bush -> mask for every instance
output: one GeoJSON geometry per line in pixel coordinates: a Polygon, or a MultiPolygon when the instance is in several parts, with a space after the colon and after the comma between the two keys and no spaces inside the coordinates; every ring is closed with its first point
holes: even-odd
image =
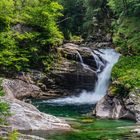
{"type": "Polygon", "coordinates": [[[122,54],[127,55],[136,55],[140,54],[140,40],[139,42],[140,38],[140,23],[139,25],[140,19],[137,17],[123,17],[123,19],[119,21],[115,28],[116,30],[114,35],[113,40],[117,47],[118,45],[119,49],[119,50],[122,54]]]}
{"type": "Polygon", "coordinates": [[[140,62],[139,64],[140,60],[140,56],[122,56],[118,63],[117,63],[113,69],[112,73],[112,77],[113,83],[111,87],[110,86],[110,90],[114,93],[127,94],[135,88],[137,87],[140,88],[140,62]]]}
{"type": "Polygon", "coordinates": [[[19,135],[20,135],[16,130],[10,133],[9,134],[8,139],[11,140],[18,140],[19,139],[19,135]]]}
{"type": "Polygon", "coordinates": [[[38,68],[43,69],[46,65],[44,67],[43,61],[50,61],[48,57],[44,58],[44,56],[51,56],[49,55],[48,55],[53,47],[58,45],[62,43],[63,37],[63,35],[59,29],[58,24],[57,26],[57,21],[60,16],[62,16],[61,11],[64,9],[61,5],[56,2],[49,0],[34,0],[30,1],[12,0],[1,0],[0,3],[0,20],[2,24],[0,31],[0,68],[1,72],[11,73],[12,72],[23,71],[27,71],[31,68],[38,68]]]}

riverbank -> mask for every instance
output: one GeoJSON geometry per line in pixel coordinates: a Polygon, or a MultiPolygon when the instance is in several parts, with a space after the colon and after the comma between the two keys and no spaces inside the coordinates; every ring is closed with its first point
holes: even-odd
{"type": "MultiPolygon", "coordinates": [[[[92,116],[89,117],[89,110],[90,112],[93,108],[94,110],[95,105],[91,105],[87,104],[79,105],[58,104],[52,103],[52,104],[42,101],[36,101],[35,100],[34,105],[38,106],[38,109],[46,113],[50,113],[56,116],[63,117],[69,122],[74,129],[74,131],[70,132],[53,132],[48,134],[44,134],[44,137],[47,139],[60,140],[58,139],[65,140],[71,140],[71,139],[75,140],[79,139],[84,140],[96,140],[113,139],[113,140],[117,139],[122,140],[126,139],[131,140],[133,136],[132,135],[130,132],[132,128],[130,128],[135,126],[135,122],[134,121],[124,120],[108,120],[106,119],[102,120],[92,116]]],[[[31,131],[29,134],[31,133],[32,135],[31,131]]],[[[35,132],[32,133],[35,134],[35,132]]]]}
{"type": "MultiPolygon", "coordinates": [[[[90,118],[85,115],[95,109],[94,108],[95,104],[106,95],[110,83],[111,73],[112,68],[119,58],[119,54],[112,49],[93,49],[85,47],[81,47],[74,44],[69,43],[59,48],[60,53],[63,54],[61,63],[60,67],[55,67],[59,65],[57,64],[55,65],[53,71],[53,81],[49,79],[45,74],[38,71],[31,71],[31,73],[26,73],[22,72],[21,74],[16,76],[16,79],[5,79],[2,84],[6,94],[5,93],[6,100],[10,105],[11,111],[15,113],[9,120],[13,127],[15,129],[19,130],[23,132],[24,130],[28,135],[27,131],[32,130],[31,133],[35,134],[41,133],[45,135],[45,139],[49,133],[54,132],[50,137],[58,136],[57,130],[63,130],[60,132],[64,132],[64,136],[59,136],[64,139],[68,139],[67,137],[79,138],[83,135],[83,139],[85,140],[86,137],[92,138],[96,138],[101,139],[100,130],[104,130],[106,134],[104,138],[108,137],[112,138],[112,136],[116,137],[124,138],[131,130],[126,128],[123,133],[117,128],[119,127],[123,127],[136,124],[133,122],[125,121],[121,121],[120,125],[118,126],[119,122],[111,120],[106,120],[104,121],[96,119],[93,117],[90,118]],[[105,125],[107,121],[110,125],[108,131],[112,130],[112,124],[116,123],[114,126],[116,129],[116,136],[114,131],[110,133],[106,133],[106,127],[102,126],[96,130],[96,125],[104,123],[105,125]],[[39,110],[32,105],[24,102],[25,101],[30,102],[30,99],[43,99],[40,104],[33,104],[38,107],[39,106],[39,110]],[[77,131],[66,132],[65,134],[65,130],[70,130],[71,127],[77,131]],[[41,112],[52,114],[62,118],[60,119],[51,115],[45,114],[41,112]],[[50,90],[53,85],[55,90],[54,95],[50,90]],[[65,118],[68,122],[65,122],[63,118],[65,118]],[[98,136],[92,131],[97,132],[98,136]],[[62,67],[63,64],[68,67],[62,67]],[[81,133],[80,131],[85,131],[85,133],[81,133]],[[73,85],[69,84],[73,81],[73,85]],[[92,127],[89,131],[88,127],[92,127]],[[89,75],[93,77],[88,78],[89,75]],[[44,111],[48,108],[47,112],[44,111]],[[61,92],[55,92],[61,90],[61,92]],[[63,92],[67,90],[67,93],[63,92]],[[70,125],[66,124],[68,123],[69,121],[70,125]]],[[[119,118],[113,117],[111,119],[117,119],[119,118]]],[[[117,113],[115,109],[113,112],[117,113]]],[[[108,113],[106,111],[104,114],[108,113]]]]}

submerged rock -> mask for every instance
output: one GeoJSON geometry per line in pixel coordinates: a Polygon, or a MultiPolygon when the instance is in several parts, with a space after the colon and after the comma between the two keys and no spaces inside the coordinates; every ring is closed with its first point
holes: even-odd
{"type": "Polygon", "coordinates": [[[8,127],[4,126],[0,126],[0,138],[5,139],[3,140],[7,140],[11,139],[10,135],[14,134],[13,133],[15,134],[16,133],[16,139],[21,140],[47,140],[43,138],[38,136],[30,135],[21,134],[21,133],[15,131],[15,132],[13,132],[13,131],[11,127],[7,126],[8,127]],[[12,130],[9,131],[8,129],[10,128],[12,130]]]}

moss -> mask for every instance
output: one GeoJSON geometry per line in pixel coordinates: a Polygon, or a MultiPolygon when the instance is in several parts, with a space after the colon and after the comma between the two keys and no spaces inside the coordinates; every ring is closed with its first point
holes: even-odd
{"type": "Polygon", "coordinates": [[[112,84],[109,89],[109,93],[112,95],[118,94],[118,93],[122,96],[126,96],[133,91],[134,91],[135,88],[139,88],[140,86],[140,55],[139,57],[140,51],[140,23],[140,18],[136,16],[129,15],[122,15],[124,16],[120,16],[116,22],[113,22],[114,35],[113,36],[113,41],[116,46],[116,51],[120,52],[122,55],[122,56],[119,61],[115,66],[113,69],[112,76],[112,80],[113,80],[112,84]]]}
{"type": "Polygon", "coordinates": [[[3,96],[4,94],[4,93],[3,89],[1,85],[3,80],[3,78],[0,78],[0,96],[3,96]]]}
{"type": "Polygon", "coordinates": [[[112,74],[112,78],[113,82],[110,88],[110,92],[114,93],[113,94],[117,93],[126,94],[133,90],[134,88],[139,87],[140,87],[140,70],[139,72],[140,68],[140,56],[122,56],[119,61],[115,66],[113,69],[112,74]]]}
{"type": "Polygon", "coordinates": [[[81,43],[83,40],[81,36],[72,35],[74,36],[72,36],[71,34],[70,38],[70,42],[77,43],[81,43]]]}
{"type": "Polygon", "coordinates": [[[8,134],[8,139],[11,140],[18,140],[20,135],[15,129],[14,131],[8,134]]]}

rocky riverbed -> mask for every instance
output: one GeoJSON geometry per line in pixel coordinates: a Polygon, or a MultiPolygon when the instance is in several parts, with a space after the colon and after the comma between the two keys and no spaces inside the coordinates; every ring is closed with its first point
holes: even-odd
{"type": "MultiPolygon", "coordinates": [[[[99,50],[85,47],[76,45],[71,43],[68,43],[58,48],[58,51],[61,55],[61,61],[54,65],[51,71],[48,75],[40,71],[32,70],[29,73],[21,72],[12,79],[4,79],[2,84],[3,90],[4,88],[5,96],[1,99],[7,102],[10,106],[10,111],[12,112],[12,116],[7,119],[10,125],[12,130],[14,129],[19,130],[42,130],[47,132],[49,130],[71,130],[71,126],[63,119],[58,118],[52,115],[50,115],[40,112],[36,107],[26,101],[30,102],[30,99],[41,99],[45,100],[52,99],[60,97],[73,96],[77,96],[76,99],[80,96],[78,96],[84,89],[87,93],[94,91],[96,86],[97,86],[98,76],[103,71],[107,64],[107,62],[100,54],[99,50]],[[98,64],[97,61],[101,61],[101,64],[98,64]]],[[[138,94],[132,93],[128,96],[124,98],[118,96],[114,96],[110,93],[106,94],[97,104],[93,112],[93,115],[100,118],[119,119],[129,119],[134,120],[139,123],[140,121],[140,105],[139,101],[140,101],[138,94]]],[[[138,126],[131,131],[139,133],[139,126],[138,126]]],[[[139,93],[139,90],[134,91],[139,93]]]]}

